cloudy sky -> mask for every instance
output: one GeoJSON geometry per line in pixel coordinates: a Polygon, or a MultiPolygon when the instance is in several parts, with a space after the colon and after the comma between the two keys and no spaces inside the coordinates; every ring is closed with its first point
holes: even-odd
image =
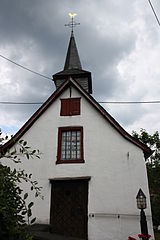
{"type": "MultiPolygon", "coordinates": [[[[93,95],[97,101],[145,101],[160,100],[160,59],[160,27],[156,21],[150,6],[148,0],[135,0],[133,1],[123,0],[32,0],[0,0],[0,55],[4,56],[26,67],[42,74],[50,78],[57,72],[63,69],[65,58],[70,36],[70,29],[63,26],[70,21],[68,12],[77,12],[76,22],[80,22],[80,26],[76,27],[74,32],[83,69],[88,70],[92,72],[93,85],[93,95]]],[[[0,56],[0,102],[44,102],[55,90],[54,83],[50,80],[31,73],[11,63],[0,56]]],[[[151,133],[157,130],[160,131],[160,104],[103,104],[103,107],[130,133],[134,130],[139,131],[142,127],[151,133]]],[[[0,127],[4,133],[15,133],[29,118],[37,109],[41,105],[18,105],[0,104],[0,127]]],[[[152,4],[160,18],[160,4],[158,0],[152,0],[152,4]]]]}

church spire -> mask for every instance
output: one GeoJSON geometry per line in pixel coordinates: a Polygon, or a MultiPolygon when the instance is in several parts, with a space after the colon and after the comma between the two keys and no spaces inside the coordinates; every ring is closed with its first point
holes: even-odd
{"type": "Polygon", "coordinates": [[[69,13],[70,18],[71,16],[71,20],[68,25],[67,23],[65,26],[67,26],[71,27],[71,35],[68,48],[65,62],[63,71],[61,71],[53,75],[53,80],[56,86],[56,89],[60,87],[69,77],[72,77],[73,80],[80,84],[82,88],[86,91],[91,94],[92,92],[92,83],[91,72],[82,69],[82,68],[78,52],[74,36],[73,32],[73,28],[77,25],[81,24],[74,21],[74,17],[78,14],[73,13],[69,13]]]}
{"type": "Polygon", "coordinates": [[[81,70],[82,68],[78,52],[74,36],[73,32],[72,30],[70,40],[67,53],[64,67],[64,70],[74,69],[78,69],[81,70]]]}
{"type": "Polygon", "coordinates": [[[71,21],[67,24],[64,25],[70,27],[71,27],[71,35],[69,44],[66,58],[64,68],[64,70],[75,69],[79,69],[81,70],[82,68],[78,52],[74,36],[73,31],[74,27],[78,25],[80,25],[80,23],[76,23],[74,20],[74,17],[78,14],[74,13],[69,13],[69,15],[71,19],[71,21]]]}

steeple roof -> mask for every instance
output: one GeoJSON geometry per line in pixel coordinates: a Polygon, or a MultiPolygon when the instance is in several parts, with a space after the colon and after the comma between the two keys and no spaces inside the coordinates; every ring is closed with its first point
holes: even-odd
{"type": "Polygon", "coordinates": [[[67,52],[66,60],[65,61],[64,70],[77,69],[81,70],[82,68],[78,52],[74,36],[73,32],[72,30],[70,40],[67,52]]]}
{"type": "Polygon", "coordinates": [[[63,70],[53,75],[53,80],[56,86],[56,89],[59,88],[68,77],[71,77],[81,85],[85,90],[91,94],[92,94],[92,83],[91,72],[82,69],[82,68],[78,52],[74,36],[73,31],[72,29],[71,34],[68,48],[65,62],[63,70]]]}

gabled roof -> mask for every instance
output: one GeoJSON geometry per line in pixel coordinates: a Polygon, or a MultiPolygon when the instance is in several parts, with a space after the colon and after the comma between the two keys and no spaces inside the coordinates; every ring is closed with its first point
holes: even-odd
{"type": "Polygon", "coordinates": [[[90,102],[93,106],[106,120],[108,122],[127,140],[134,144],[143,150],[145,158],[149,157],[152,153],[151,149],[141,142],[137,140],[124,130],[119,124],[102,106],[86,91],[74,80],[70,77],[51,95],[48,99],[32,116],[23,126],[8,142],[0,147],[0,151],[4,152],[8,149],[12,147],[31,127],[42,114],[47,110],[50,105],[54,103],[54,102],[63,91],[71,85],[72,85],[90,102]]]}

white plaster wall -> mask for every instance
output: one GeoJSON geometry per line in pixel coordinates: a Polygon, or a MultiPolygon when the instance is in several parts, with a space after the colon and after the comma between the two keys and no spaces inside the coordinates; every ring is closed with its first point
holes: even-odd
{"type": "MultiPolygon", "coordinates": [[[[22,138],[28,142],[28,145],[38,149],[42,152],[41,159],[24,160],[24,158],[20,167],[33,174],[33,178],[35,178],[43,188],[42,193],[44,196],[44,200],[38,199],[35,200],[31,195],[31,200],[35,202],[33,213],[37,218],[37,222],[42,223],[49,223],[50,213],[51,186],[49,182],[49,178],[92,176],[89,183],[88,214],[88,232],[89,240],[116,239],[128,239],[129,234],[133,236],[140,233],[139,220],[139,211],[136,206],[136,194],[141,187],[147,198],[147,207],[146,212],[148,219],[149,233],[153,236],[147,178],[144,159],[142,150],[123,138],[95,109],[92,105],[72,87],[72,97],[81,97],[81,116],[60,116],[60,99],[57,99],[34,124],[22,138]],[[83,126],[84,140],[84,164],[55,164],[57,154],[58,128],[64,126],[83,126]]],[[[69,97],[69,89],[67,89],[60,98],[65,98],[69,97]]],[[[27,192],[26,184],[25,188],[27,192]]]]}

